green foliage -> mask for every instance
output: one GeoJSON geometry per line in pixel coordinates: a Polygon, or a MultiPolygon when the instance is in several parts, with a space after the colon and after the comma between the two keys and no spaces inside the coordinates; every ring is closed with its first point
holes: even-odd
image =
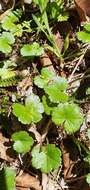
{"type": "Polygon", "coordinates": [[[7,54],[8,52],[9,54],[12,50],[11,46],[15,41],[15,39],[12,33],[8,32],[3,32],[1,36],[0,37],[0,51],[7,54]]]}
{"type": "Polygon", "coordinates": [[[49,99],[45,96],[43,96],[42,99],[43,104],[45,113],[48,115],[51,115],[52,111],[55,106],[55,104],[51,103],[49,99]]]}
{"type": "Polygon", "coordinates": [[[14,36],[21,37],[24,31],[25,32],[31,32],[30,23],[30,21],[24,21],[22,22],[18,20],[20,19],[22,15],[22,10],[20,9],[15,10],[17,11],[9,11],[7,15],[5,16],[4,17],[1,22],[1,25],[2,29],[7,30],[5,31],[10,31],[14,36]]]}
{"type": "Polygon", "coordinates": [[[4,168],[1,172],[0,170],[0,189],[3,190],[14,190],[15,188],[15,172],[12,168],[6,167],[8,168],[4,168]]]}
{"type": "Polygon", "coordinates": [[[43,47],[39,47],[41,46],[36,42],[34,42],[34,43],[30,45],[31,44],[27,44],[23,45],[23,47],[21,49],[21,55],[24,56],[41,56],[44,52],[44,51],[43,47]]]}
{"type": "Polygon", "coordinates": [[[47,69],[42,69],[41,74],[41,76],[37,76],[34,78],[34,82],[38,87],[43,88],[45,92],[48,96],[51,102],[55,103],[64,102],[68,100],[68,96],[65,91],[66,91],[67,85],[67,80],[64,78],[56,76],[55,73],[52,72],[47,69]]]}
{"type": "Polygon", "coordinates": [[[86,181],[89,185],[90,187],[90,173],[88,173],[86,177],[86,181]]]}
{"type": "Polygon", "coordinates": [[[17,117],[18,117],[18,119],[21,123],[26,124],[35,123],[39,122],[42,118],[42,113],[44,112],[43,105],[40,101],[39,97],[37,95],[33,94],[31,94],[31,95],[27,97],[25,101],[25,105],[23,105],[19,103],[14,103],[12,106],[13,110],[13,114],[17,117]]]}
{"type": "Polygon", "coordinates": [[[18,36],[22,36],[23,29],[21,24],[17,24],[18,21],[19,23],[19,17],[21,17],[21,11],[20,10],[18,11],[12,11],[14,12],[11,11],[7,14],[9,15],[7,15],[3,18],[1,22],[2,24],[2,28],[7,31],[9,31],[15,35],[18,36]]]}
{"type": "Polygon", "coordinates": [[[52,33],[51,28],[50,28],[47,14],[47,10],[46,9],[48,4],[48,0],[47,1],[41,0],[35,0],[34,2],[38,5],[41,13],[42,14],[38,16],[32,15],[33,16],[33,20],[34,20],[38,27],[38,32],[42,32],[41,31],[45,34],[51,45],[52,46],[48,45],[46,46],[47,48],[45,49],[50,49],[50,51],[54,52],[59,59],[62,59],[62,56],[59,48],[58,47],[56,42],[55,39],[54,35],[52,33]]]}
{"type": "Polygon", "coordinates": [[[32,164],[36,169],[40,169],[42,172],[47,173],[48,173],[55,169],[59,166],[61,165],[61,152],[59,148],[58,150],[57,146],[56,148],[54,144],[48,144],[47,146],[43,146],[42,145],[41,150],[39,146],[34,147],[32,151],[32,164]]]}
{"type": "Polygon", "coordinates": [[[31,147],[32,146],[34,142],[33,138],[29,136],[29,134],[25,131],[18,131],[20,132],[15,132],[12,136],[12,141],[13,139],[14,143],[13,147],[16,152],[21,153],[26,153],[30,151],[31,147]]]}
{"type": "Polygon", "coordinates": [[[13,77],[15,77],[15,75],[16,75],[14,71],[10,70],[11,69],[0,68],[0,75],[1,79],[9,79],[13,77]]]}
{"type": "Polygon", "coordinates": [[[0,64],[3,64],[2,68],[0,68],[0,87],[4,87],[13,86],[19,81],[19,77],[15,74],[17,73],[12,69],[15,65],[16,67],[15,63],[12,62],[8,60],[9,61],[5,61],[0,64]]]}
{"type": "MultiPolygon", "coordinates": [[[[20,80],[20,78],[16,76],[12,77],[10,77],[6,79],[0,79],[0,87],[6,87],[15,86],[20,80]]],[[[3,78],[4,78],[4,77],[3,76],[3,78]]]]}
{"type": "Polygon", "coordinates": [[[35,77],[34,80],[35,86],[36,84],[39,88],[43,88],[48,85],[49,81],[50,81],[55,77],[55,73],[50,71],[46,68],[43,68],[41,71],[41,75],[35,77]]]}
{"type": "Polygon", "coordinates": [[[69,16],[68,12],[64,11],[66,12],[62,12],[58,17],[58,21],[63,22],[63,21],[67,21],[69,17],[69,16]]]}
{"type": "Polygon", "coordinates": [[[84,161],[89,163],[90,166],[90,151],[84,159],[84,161]]]}
{"type": "Polygon", "coordinates": [[[83,121],[83,117],[80,113],[80,109],[79,108],[76,104],[68,102],[69,100],[69,98],[66,92],[68,86],[67,81],[65,78],[56,76],[55,73],[52,72],[47,69],[43,68],[45,69],[42,69],[41,74],[40,76],[36,76],[34,79],[34,83],[40,88],[43,88],[46,95],[47,96],[43,96],[42,101],[43,101],[44,109],[45,113],[52,116],[52,121],[57,125],[62,125],[67,133],[68,134],[72,134],[79,130],[81,125],[83,121]]]}
{"type": "Polygon", "coordinates": [[[59,77],[57,76],[53,78],[52,81],[49,82],[47,86],[46,85],[44,89],[46,94],[48,94],[48,96],[51,102],[56,103],[62,102],[66,102],[68,100],[68,96],[65,91],[67,87],[67,82],[65,78],[59,77]]]}
{"type": "Polygon", "coordinates": [[[86,24],[84,24],[83,29],[85,30],[78,32],[77,31],[77,35],[78,39],[84,43],[89,43],[90,41],[90,24],[88,23],[86,24]]]}
{"type": "Polygon", "coordinates": [[[72,134],[79,130],[80,128],[81,123],[82,125],[83,119],[83,118],[81,114],[80,115],[80,110],[78,106],[72,103],[73,104],[67,103],[63,104],[58,105],[58,107],[54,108],[52,114],[52,119],[55,124],[58,125],[62,124],[63,125],[65,130],[67,133],[68,134],[72,134]]]}

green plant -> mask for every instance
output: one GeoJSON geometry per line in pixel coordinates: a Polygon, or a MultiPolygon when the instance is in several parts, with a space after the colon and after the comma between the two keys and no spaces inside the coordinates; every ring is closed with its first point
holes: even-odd
{"type": "Polygon", "coordinates": [[[86,176],[86,181],[89,185],[90,187],[90,174],[89,172],[86,176]]]}
{"type": "MultiPolygon", "coordinates": [[[[80,113],[80,110],[78,106],[72,102],[66,92],[68,85],[67,80],[58,76],[54,73],[45,68],[41,70],[41,75],[39,76],[34,77],[34,82],[38,87],[43,89],[44,93],[42,97],[42,102],[41,102],[39,97],[33,93],[30,94],[25,100],[25,105],[24,105],[20,103],[15,103],[12,105],[13,111],[13,113],[18,119],[21,123],[26,124],[38,123],[42,118],[42,113],[45,112],[55,124],[64,127],[66,133],[70,135],[74,133],[80,129],[80,125],[81,125],[83,121],[83,117],[80,113]]],[[[31,161],[33,166],[37,169],[39,169],[43,172],[47,173],[53,170],[58,167],[61,163],[61,153],[60,149],[59,149],[52,144],[47,144],[49,145],[36,145],[32,148],[31,153],[32,157],[31,161]]],[[[30,151],[31,147],[33,146],[34,140],[30,137],[28,133],[24,131],[20,131],[20,132],[15,133],[12,135],[12,139],[14,142],[13,149],[18,153],[24,153],[24,154],[30,151]]]]}
{"type": "Polygon", "coordinates": [[[5,168],[0,171],[0,182],[1,188],[0,186],[1,190],[6,190],[4,189],[9,190],[14,190],[15,188],[15,175],[16,175],[14,170],[12,168],[8,167],[5,168]]]}
{"type": "Polygon", "coordinates": [[[20,9],[15,10],[17,11],[9,11],[7,15],[2,19],[1,24],[2,29],[4,29],[6,31],[10,31],[10,34],[11,32],[14,36],[21,37],[23,33],[24,32],[30,32],[32,31],[30,27],[30,21],[26,21],[20,22],[20,19],[22,15],[22,10],[20,9]]]}
{"type": "Polygon", "coordinates": [[[21,55],[24,56],[33,56],[31,57],[36,56],[41,56],[44,52],[44,51],[43,47],[39,47],[41,46],[36,42],[32,42],[34,43],[30,45],[31,44],[27,44],[23,45],[23,47],[21,49],[21,55]]]}
{"type": "Polygon", "coordinates": [[[4,87],[13,86],[19,81],[19,78],[14,70],[13,70],[16,65],[15,63],[9,60],[6,61],[2,62],[1,61],[1,65],[3,65],[0,69],[0,87],[4,87]]]}
{"type": "Polygon", "coordinates": [[[37,6],[38,4],[38,6],[40,10],[41,15],[35,16],[36,15],[32,15],[33,19],[37,25],[38,27],[38,32],[42,31],[44,33],[51,44],[51,47],[50,45],[46,45],[45,47],[56,54],[56,56],[60,59],[62,59],[62,56],[59,48],[58,47],[56,42],[55,39],[54,35],[52,33],[51,28],[50,28],[48,19],[47,12],[46,7],[47,9],[48,0],[47,1],[41,0],[37,0],[39,1],[34,1],[37,6]]]}
{"type": "Polygon", "coordinates": [[[32,146],[34,142],[32,137],[30,137],[28,133],[25,131],[18,131],[20,132],[16,132],[12,135],[12,139],[14,142],[13,147],[16,152],[20,153],[24,153],[24,154],[30,151],[31,147],[32,146]]]}
{"type": "Polygon", "coordinates": [[[67,80],[64,78],[56,76],[55,73],[48,71],[48,69],[44,68],[43,70],[42,68],[41,75],[42,76],[37,76],[34,78],[34,82],[39,88],[43,88],[45,92],[48,96],[51,102],[55,103],[64,102],[68,100],[68,96],[66,92],[67,86],[67,80]]]}
{"type": "Polygon", "coordinates": [[[78,105],[77,105],[72,102],[70,102],[70,99],[66,92],[68,85],[67,80],[64,78],[56,76],[54,72],[48,71],[48,69],[44,68],[43,70],[42,68],[41,74],[40,76],[36,76],[34,79],[34,83],[40,88],[44,88],[43,89],[45,93],[45,94],[42,99],[43,101],[44,109],[46,114],[52,116],[52,121],[57,125],[62,125],[67,133],[68,134],[72,134],[77,131],[79,130],[80,126],[81,125],[83,121],[83,117],[80,113],[80,109],[79,109],[78,105]]]}
{"type": "Polygon", "coordinates": [[[52,119],[54,123],[58,125],[62,124],[64,128],[67,133],[68,134],[72,134],[80,129],[80,125],[82,124],[83,120],[83,118],[81,114],[80,115],[80,110],[78,106],[72,103],[71,104],[69,103],[65,103],[63,104],[59,104],[58,107],[54,108],[52,114],[52,119]]]}
{"type": "MultiPolygon", "coordinates": [[[[32,158],[31,160],[33,167],[37,168],[35,169],[40,169],[42,172],[47,173],[55,169],[60,165],[61,165],[61,160],[62,162],[61,156],[61,152],[59,148],[58,148],[53,144],[48,144],[48,145],[40,147],[40,145],[38,145],[34,146],[34,147],[31,151],[32,158]],[[53,156],[54,154],[54,158],[53,156]]],[[[16,132],[12,135],[12,139],[14,142],[13,147],[16,152],[19,153],[24,154],[28,152],[30,152],[31,147],[32,147],[34,142],[33,138],[29,136],[29,134],[25,131],[18,131],[20,132],[16,132]]]]}
{"type": "Polygon", "coordinates": [[[0,37],[0,51],[7,54],[8,52],[9,54],[12,50],[11,45],[14,44],[15,40],[15,39],[12,33],[8,32],[3,32],[0,37]]]}
{"type": "Polygon", "coordinates": [[[90,24],[88,23],[87,23],[83,25],[83,31],[77,32],[77,35],[78,39],[84,43],[89,43],[90,41],[90,24]]]}
{"type": "Polygon", "coordinates": [[[17,118],[18,116],[18,120],[24,124],[36,123],[40,121],[42,117],[42,114],[44,111],[43,105],[40,101],[39,97],[36,95],[32,93],[31,95],[27,97],[25,101],[25,105],[23,105],[19,103],[14,103],[12,107],[13,109],[13,113],[17,118]]]}
{"type": "Polygon", "coordinates": [[[59,148],[56,148],[54,144],[49,144],[46,146],[42,146],[40,149],[40,146],[35,146],[32,151],[31,153],[32,155],[32,165],[37,169],[41,169],[42,172],[47,173],[48,173],[55,169],[60,165],[61,165],[61,152],[59,148]]]}

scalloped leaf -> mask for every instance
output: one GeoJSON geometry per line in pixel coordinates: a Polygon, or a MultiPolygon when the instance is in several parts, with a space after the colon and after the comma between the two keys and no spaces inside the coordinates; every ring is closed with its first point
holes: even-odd
{"type": "Polygon", "coordinates": [[[31,44],[27,44],[23,45],[23,47],[21,49],[21,55],[24,56],[41,56],[44,52],[43,46],[42,48],[37,42],[33,42],[33,44],[29,45],[31,44]]]}
{"type": "Polygon", "coordinates": [[[55,73],[50,71],[46,68],[43,68],[41,71],[41,75],[35,77],[34,80],[35,85],[39,87],[40,88],[44,88],[45,84],[46,86],[50,80],[52,80],[53,77],[55,77],[55,73]]]}
{"type": "MultiPolygon", "coordinates": [[[[22,25],[20,24],[15,23],[19,21],[18,15],[17,17],[15,12],[15,15],[14,13],[10,11],[8,15],[4,17],[4,20],[3,18],[1,22],[2,24],[2,28],[7,31],[9,31],[15,35],[21,37],[22,36],[23,28],[22,30],[22,25]]],[[[18,13],[20,17],[21,17],[20,13],[18,13]]]]}
{"type": "Polygon", "coordinates": [[[60,166],[62,161],[61,156],[61,152],[59,148],[55,147],[55,145],[53,144],[48,144],[47,146],[43,146],[42,145],[41,150],[39,146],[34,147],[31,153],[32,155],[32,163],[33,167],[37,168],[35,169],[40,169],[42,172],[47,173],[48,173],[55,169],[59,166],[60,166]]]}
{"type": "Polygon", "coordinates": [[[16,152],[21,153],[25,153],[29,152],[34,142],[33,138],[29,136],[29,134],[25,131],[18,131],[20,132],[15,132],[12,136],[12,141],[13,139],[14,143],[13,147],[16,152]]]}
{"type": "Polygon", "coordinates": [[[46,94],[48,94],[50,101],[54,103],[64,102],[68,101],[68,96],[65,91],[67,87],[67,80],[64,78],[60,77],[56,76],[58,77],[54,77],[52,81],[48,83],[47,87],[46,85],[44,89],[46,94]]]}
{"type": "Polygon", "coordinates": [[[42,117],[42,114],[44,111],[43,105],[40,101],[39,97],[37,95],[33,94],[31,94],[31,95],[27,97],[25,101],[25,105],[23,105],[19,103],[14,103],[12,106],[13,110],[13,114],[17,117],[18,117],[18,119],[21,123],[25,124],[36,123],[40,121],[42,117]]]}
{"type": "Polygon", "coordinates": [[[12,168],[6,167],[8,168],[4,168],[1,172],[0,170],[0,189],[2,190],[6,190],[4,189],[9,190],[14,190],[15,188],[15,175],[16,175],[14,170],[12,168]]]}
{"type": "Polygon", "coordinates": [[[90,42],[90,32],[82,31],[78,32],[77,31],[77,35],[78,39],[84,43],[86,43],[90,42]]]}
{"type": "Polygon", "coordinates": [[[85,23],[87,24],[83,24],[85,25],[83,26],[86,31],[89,32],[90,32],[90,23],[85,23]]]}
{"type": "Polygon", "coordinates": [[[57,106],[59,107],[54,108],[52,114],[52,118],[53,122],[57,125],[63,124],[64,128],[67,133],[68,134],[72,134],[79,130],[80,129],[80,125],[81,125],[83,121],[83,117],[80,113],[80,111],[79,107],[75,104],[64,103],[66,104],[61,104],[57,106]]]}
{"type": "Polygon", "coordinates": [[[15,39],[12,33],[8,32],[3,32],[1,36],[0,37],[0,51],[4,53],[10,53],[12,49],[11,46],[15,41],[15,39]]]}

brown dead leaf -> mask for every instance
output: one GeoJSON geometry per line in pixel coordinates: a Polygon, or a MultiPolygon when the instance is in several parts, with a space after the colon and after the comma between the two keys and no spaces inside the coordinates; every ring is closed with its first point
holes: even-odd
{"type": "Polygon", "coordinates": [[[51,71],[55,72],[53,65],[47,53],[45,53],[41,56],[40,61],[41,65],[44,67],[46,67],[51,71]]]}
{"type": "Polygon", "coordinates": [[[55,35],[54,33],[55,41],[56,42],[58,49],[59,47],[60,53],[62,51],[64,43],[62,36],[61,36],[59,31],[57,31],[55,35]]]}
{"type": "Polygon", "coordinates": [[[9,139],[4,137],[1,132],[0,135],[0,158],[6,161],[11,162],[14,160],[13,158],[8,155],[7,154],[8,147],[7,144],[9,143],[9,139]]]}
{"type": "Polygon", "coordinates": [[[89,21],[90,17],[90,0],[75,0],[76,8],[77,9],[79,16],[80,14],[80,19],[82,22],[89,21]]]}
{"type": "Polygon", "coordinates": [[[70,158],[70,153],[68,152],[67,151],[64,145],[63,146],[63,142],[61,146],[62,150],[63,161],[64,169],[64,179],[68,179],[68,178],[72,177],[73,173],[72,175],[72,169],[74,165],[74,163],[70,158]]]}
{"type": "Polygon", "coordinates": [[[27,173],[23,173],[21,176],[17,176],[16,179],[16,185],[18,189],[18,187],[25,188],[32,188],[36,190],[41,190],[42,188],[38,179],[37,178],[32,176],[27,173]]]}

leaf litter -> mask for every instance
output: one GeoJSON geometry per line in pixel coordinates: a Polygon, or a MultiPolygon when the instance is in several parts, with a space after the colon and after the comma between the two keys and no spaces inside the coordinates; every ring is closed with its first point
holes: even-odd
{"type": "Polygon", "coordinates": [[[1,23],[0,36],[0,68],[1,72],[0,79],[0,168],[1,174],[4,170],[4,178],[0,180],[3,185],[5,183],[4,190],[14,190],[15,188],[19,190],[25,189],[46,190],[64,190],[76,189],[90,190],[90,166],[89,162],[90,156],[90,131],[89,114],[90,105],[89,107],[90,97],[89,91],[90,85],[90,76],[89,72],[90,68],[89,64],[90,54],[90,13],[90,3],[85,0],[66,1],[64,2],[59,0],[53,1],[36,0],[30,1],[8,1],[3,0],[2,3],[0,0],[1,12],[0,19],[1,23]],[[7,61],[11,61],[14,60],[14,64],[7,65],[7,61]],[[2,68],[6,60],[6,68],[2,68]],[[13,182],[13,187],[10,182],[11,177],[13,182]],[[14,175],[10,176],[12,171],[14,175]]]}

